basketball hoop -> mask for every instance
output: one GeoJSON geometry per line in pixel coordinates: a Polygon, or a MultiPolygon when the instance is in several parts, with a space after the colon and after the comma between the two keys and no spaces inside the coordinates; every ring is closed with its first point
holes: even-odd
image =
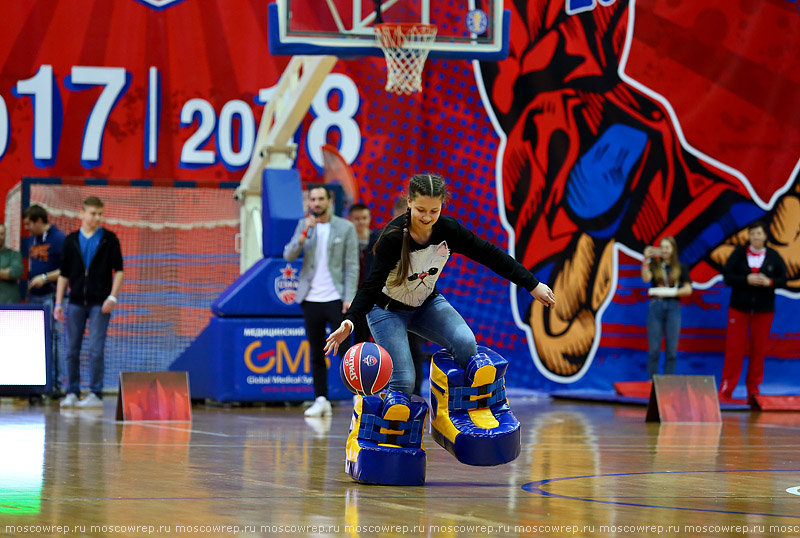
{"type": "Polygon", "coordinates": [[[415,92],[421,91],[421,75],[430,49],[427,45],[434,41],[437,33],[437,27],[431,24],[411,23],[381,23],[374,26],[376,41],[383,51],[387,62],[387,81],[385,90],[399,95],[403,94],[410,95],[415,92]]]}

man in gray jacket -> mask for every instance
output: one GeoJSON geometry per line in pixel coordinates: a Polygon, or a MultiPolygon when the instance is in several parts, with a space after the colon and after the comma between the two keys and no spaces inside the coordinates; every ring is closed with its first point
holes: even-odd
{"type": "Polygon", "coordinates": [[[354,226],[351,222],[332,214],[332,203],[330,191],[323,185],[309,186],[309,215],[300,220],[292,238],[284,249],[283,256],[286,261],[294,261],[302,252],[303,258],[296,298],[302,309],[311,353],[315,401],[304,413],[310,418],[331,415],[331,405],[327,398],[327,370],[324,349],[326,337],[326,324],[330,324],[332,330],[338,328],[356,293],[359,275],[358,243],[354,226]]]}

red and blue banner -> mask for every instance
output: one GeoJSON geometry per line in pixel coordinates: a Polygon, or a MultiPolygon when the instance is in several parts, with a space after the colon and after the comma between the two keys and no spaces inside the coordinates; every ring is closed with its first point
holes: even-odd
{"type": "MultiPolygon", "coordinates": [[[[320,177],[323,143],[333,143],[352,168],[376,224],[384,223],[411,173],[434,170],[448,178],[452,196],[445,209],[477,233],[502,246],[554,288],[558,305],[546,311],[480,265],[458,257],[440,281],[441,289],[471,325],[480,342],[510,359],[508,385],[550,390],[564,387],[609,389],[615,380],[645,380],[647,291],[638,273],[643,248],[673,235],[696,288],[683,303],[678,373],[720,374],[729,291],[718,276],[733,242],[740,241],[749,222],[761,218],[770,226],[771,244],[782,255],[790,272],[788,289],[779,294],[764,383],[797,385],[800,351],[800,273],[800,185],[797,174],[800,151],[800,107],[793,98],[799,77],[800,12],[794,0],[659,2],[652,0],[525,0],[505,3],[511,13],[510,56],[499,63],[429,59],[423,77],[424,93],[405,98],[384,92],[385,63],[378,58],[340,60],[321,88],[298,133],[297,166],[306,182],[320,177]]],[[[266,0],[34,0],[5,4],[0,31],[0,195],[26,176],[238,182],[250,159],[261,114],[289,58],[268,55],[266,0]]]]}

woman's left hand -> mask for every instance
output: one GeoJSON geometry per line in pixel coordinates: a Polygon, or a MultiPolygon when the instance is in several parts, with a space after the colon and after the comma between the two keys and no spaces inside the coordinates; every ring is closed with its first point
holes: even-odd
{"type": "Polygon", "coordinates": [[[537,300],[546,306],[550,306],[555,304],[554,294],[550,287],[545,284],[541,282],[531,291],[531,295],[537,300]]]}

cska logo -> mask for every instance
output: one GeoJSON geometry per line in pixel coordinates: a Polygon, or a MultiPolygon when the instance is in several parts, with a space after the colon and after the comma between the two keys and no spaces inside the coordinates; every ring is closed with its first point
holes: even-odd
{"type": "Polygon", "coordinates": [[[374,366],[378,362],[376,357],[375,357],[371,355],[368,355],[362,358],[362,362],[367,366],[374,366]]]}
{"type": "Polygon", "coordinates": [[[280,270],[279,276],[275,278],[274,285],[275,294],[281,302],[287,305],[291,305],[295,302],[296,294],[299,283],[297,276],[297,270],[287,263],[285,267],[280,270]]]}

